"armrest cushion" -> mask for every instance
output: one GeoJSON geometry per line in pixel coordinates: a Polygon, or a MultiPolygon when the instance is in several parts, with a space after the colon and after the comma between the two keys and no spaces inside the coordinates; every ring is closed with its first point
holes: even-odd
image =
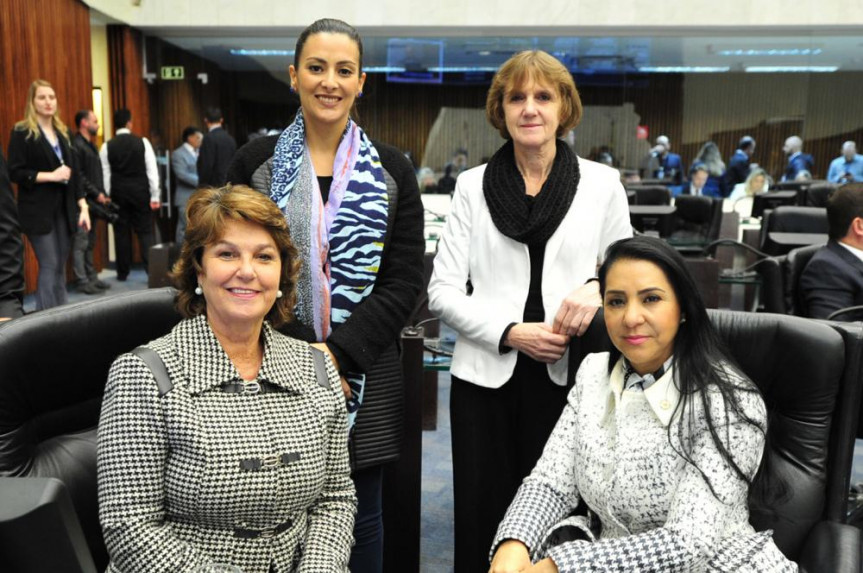
{"type": "Polygon", "coordinates": [[[800,554],[799,563],[801,570],[811,573],[826,571],[838,573],[860,573],[863,569],[863,561],[861,561],[861,543],[863,543],[863,531],[850,525],[827,521],[817,523],[808,536],[800,554]]]}
{"type": "Polygon", "coordinates": [[[24,572],[49,571],[66,571],[80,573],[96,573],[96,569],[75,511],[67,490],[62,482],[54,478],[1,477],[0,482],[0,499],[4,500],[0,508],[0,553],[3,557],[4,570],[24,572]]]}

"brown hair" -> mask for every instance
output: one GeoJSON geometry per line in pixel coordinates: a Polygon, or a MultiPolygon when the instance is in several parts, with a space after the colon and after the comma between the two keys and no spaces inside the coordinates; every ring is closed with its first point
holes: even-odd
{"type": "MultiPolygon", "coordinates": [[[[25,106],[24,118],[15,124],[14,129],[28,132],[26,139],[32,138],[37,139],[41,136],[41,132],[38,123],[36,110],[33,102],[35,98],[37,89],[40,87],[54,88],[47,80],[37,79],[32,82],[28,90],[27,99],[25,106]]],[[[67,127],[60,118],[59,109],[59,103],[52,118],[52,124],[58,137],[62,137],[68,142],[70,141],[67,127]]]]}
{"type": "Polygon", "coordinates": [[[220,188],[203,188],[194,193],[188,202],[186,210],[188,224],[180,255],[171,272],[171,277],[178,291],[176,305],[180,314],[187,318],[207,313],[205,297],[196,295],[194,291],[198,283],[198,273],[202,272],[201,261],[204,249],[221,239],[228,221],[247,221],[261,226],[271,235],[279,252],[282,266],[279,287],[284,296],[277,299],[265,318],[277,328],[292,320],[296,297],[296,282],[299,270],[298,252],[292,243],[284,215],[269,197],[246,186],[229,184],[220,188]]]}
{"type": "Polygon", "coordinates": [[[504,63],[495,75],[487,96],[486,109],[486,116],[491,125],[497,129],[503,138],[508,139],[512,138],[506,127],[503,105],[503,99],[506,92],[516,86],[524,85],[529,79],[552,86],[561,99],[560,116],[556,136],[560,137],[573,128],[579,123],[584,109],[571,74],[561,62],[544,51],[535,50],[517,53],[504,63]]]}

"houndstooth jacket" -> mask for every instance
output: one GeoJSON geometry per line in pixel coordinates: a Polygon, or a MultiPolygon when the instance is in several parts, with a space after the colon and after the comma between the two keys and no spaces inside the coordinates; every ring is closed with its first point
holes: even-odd
{"type": "Polygon", "coordinates": [[[329,389],[318,384],[309,344],[280,335],[263,323],[264,356],[257,384],[244,384],[203,316],[181,321],[171,333],[148,344],[163,359],[174,387],[161,397],[152,372],[139,357],[129,353],[117,358],[110,371],[98,432],[98,470],[100,518],[111,559],[108,571],[115,573],[191,572],[208,563],[232,564],[246,573],[346,572],[352,539],[356,500],[348,462],[345,402],[337,373],[328,360],[329,389]]]}
{"type": "MultiPolygon", "coordinates": [[[[550,556],[561,573],[654,571],[659,572],[684,572],[793,573],[798,567],[784,557],[773,542],[769,532],[756,533],[748,521],[747,486],[726,464],[707,433],[704,411],[696,403],[692,412],[696,424],[690,449],[697,468],[686,462],[669,443],[668,425],[678,420],[673,415],[680,396],[673,382],[673,367],[647,390],[623,390],[623,368],[621,360],[608,375],[608,353],[587,355],[580,368],[567,404],[534,470],[524,481],[498,529],[490,556],[505,539],[519,540],[527,546],[534,562],[550,556]],[[592,516],[570,516],[582,498],[591,511],[592,516]],[[602,532],[597,540],[591,520],[599,518],[602,532]],[[566,527],[570,533],[566,538],[559,535],[566,527]],[[709,486],[701,471],[710,478],[709,486]]],[[[729,416],[717,392],[708,398],[715,425],[739,467],[751,477],[757,471],[764,446],[762,431],[729,416]]],[[[740,391],[739,396],[745,415],[764,423],[767,411],[759,394],[740,391]]]]}

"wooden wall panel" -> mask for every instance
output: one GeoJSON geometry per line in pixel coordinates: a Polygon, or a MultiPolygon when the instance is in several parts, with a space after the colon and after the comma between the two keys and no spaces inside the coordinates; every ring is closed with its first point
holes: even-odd
{"type": "MultiPolygon", "coordinates": [[[[152,88],[144,77],[144,37],[142,33],[125,25],[107,25],[111,90],[111,106],[112,112],[122,108],[128,109],[131,113],[134,133],[144,136],[150,136],[151,118],[150,100],[152,88]]],[[[114,125],[115,132],[121,126],[114,125]]]]}
{"type": "MultiPolygon", "coordinates": [[[[57,95],[60,117],[72,129],[76,110],[92,107],[92,79],[89,10],[80,0],[1,0],[0,5],[0,21],[2,28],[0,35],[0,53],[3,59],[0,65],[0,83],[4,88],[4,94],[0,101],[0,144],[6,155],[11,130],[16,122],[23,118],[27,89],[34,79],[45,79],[52,84],[57,95]]],[[[35,291],[38,268],[32,248],[25,240],[25,276],[27,293],[35,291]]],[[[97,248],[97,260],[101,262],[100,244],[97,248]]]]}
{"type": "MultiPolygon", "coordinates": [[[[488,86],[477,85],[461,86],[387,83],[384,74],[369,74],[364,90],[364,97],[359,106],[359,123],[371,137],[411,153],[417,164],[422,159],[429,133],[442,107],[465,108],[484,108],[488,86]]],[[[480,156],[469,156],[469,165],[479,164],[480,156]]],[[[457,145],[453,141],[453,151],[458,147],[463,147],[466,141],[457,145]]]]}

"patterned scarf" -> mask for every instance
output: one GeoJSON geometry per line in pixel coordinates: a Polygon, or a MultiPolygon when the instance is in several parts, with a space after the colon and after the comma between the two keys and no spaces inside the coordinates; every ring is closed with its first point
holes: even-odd
{"type": "MultiPolygon", "coordinates": [[[[299,251],[301,260],[310,262],[302,265],[298,279],[296,317],[304,324],[313,326],[318,341],[326,341],[334,327],[346,322],[356,307],[372,292],[382,256],[388,213],[388,197],[383,168],[378,153],[364,132],[349,118],[337,151],[333,168],[333,179],[327,203],[323,203],[319,185],[305,140],[304,120],[301,109],[292,123],[281,135],[275,148],[270,196],[285,215],[294,245],[299,251]]],[[[345,373],[352,387],[356,386],[356,409],[361,401],[365,378],[362,374],[345,373]]]]}
{"type": "Polygon", "coordinates": [[[673,362],[673,356],[672,354],[657,371],[643,375],[638,374],[627,359],[623,357],[624,375],[623,373],[624,385],[624,390],[646,390],[662,377],[671,366],[673,362]]]}

